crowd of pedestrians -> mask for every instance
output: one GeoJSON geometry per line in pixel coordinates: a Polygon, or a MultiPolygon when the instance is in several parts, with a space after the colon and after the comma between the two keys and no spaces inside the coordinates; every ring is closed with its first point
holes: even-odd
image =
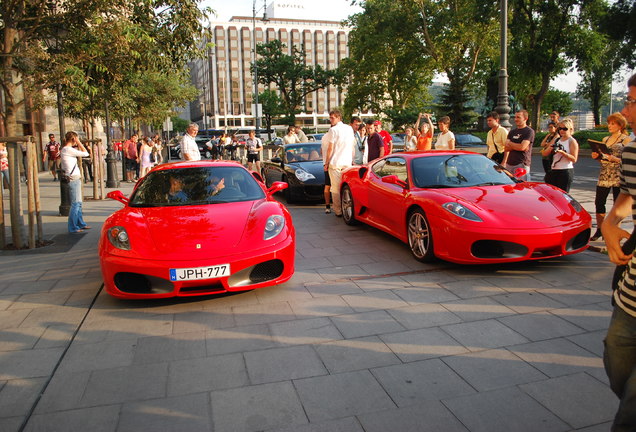
{"type": "Polygon", "coordinates": [[[138,133],[133,133],[130,138],[122,144],[123,157],[125,162],[126,176],[126,181],[131,183],[142,177],[146,174],[156,165],[163,163],[163,145],[159,134],[155,134],[152,138],[147,136],[140,138],[138,133]]]}

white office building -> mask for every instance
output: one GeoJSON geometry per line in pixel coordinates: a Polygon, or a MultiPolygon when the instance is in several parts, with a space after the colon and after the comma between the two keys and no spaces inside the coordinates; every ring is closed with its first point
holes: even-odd
{"type": "MultiPolygon", "coordinates": [[[[207,58],[195,61],[190,65],[193,84],[200,90],[199,99],[190,103],[191,119],[197,122],[201,128],[229,129],[255,127],[254,86],[251,64],[254,60],[254,39],[257,44],[279,39],[291,53],[291,46],[306,50],[305,62],[309,65],[319,65],[327,69],[335,69],[348,54],[348,29],[339,22],[307,19],[313,15],[305,2],[286,0],[276,0],[267,6],[265,22],[262,13],[253,21],[253,16],[235,16],[226,22],[215,22],[211,24],[213,46],[208,52],[207,58]]],[[[328,111],[344,103],[343,93],[334,86],[308,94],[296,122],[305,127],[315,127],[319,125],[328,125],[328,111]]],[[[259,84],[259,93],[266,88],[259,84]]]]}

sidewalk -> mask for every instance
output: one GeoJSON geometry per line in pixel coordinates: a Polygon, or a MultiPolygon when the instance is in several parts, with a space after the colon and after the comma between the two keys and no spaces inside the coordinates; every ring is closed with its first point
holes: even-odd
{"type": "MultiPolygon", "coordinates": [[[[602,340],[610,318],[609,283],[614,268],[604,254],[593,251],[559,259],[502,266],[461,266],[447,263],[421,264],[412,259],[406,245],[369,227],[349,227],[317,206],[290,206],[297,232],[297,266],[294,278],[286,284],[230,296],[154,301],[120,301],[103,293],[96,249],[101,222],[122,204],[109,200],[84,202],[85,219],[94,229],[84,234],[66,235],[66,218],[57,216],[60,187],[45,174],[40,174],[45,239],[53,239],[54,245],[32,251],[0,252],[2,276],[0,290],[0,431],[18,431],[27,418],[26,431],[341,431],[530,431],[608,431],[618,402],[608,387],[602,363],[602,340]]],[[[593,213],[594,192],[574,189],[571,194],[593,213]]],[[[133,185],[122,183],[120,190],[129,193],[133,185]]]]}

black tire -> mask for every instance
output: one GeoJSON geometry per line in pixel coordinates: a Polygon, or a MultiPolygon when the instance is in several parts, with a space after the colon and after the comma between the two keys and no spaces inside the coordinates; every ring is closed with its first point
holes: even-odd
{"type": "Polygon", "coordinates": [[[342,215],[343,219],[346,224],[351,226],[356,225],[359,223],[355,216],[355,209],[353,196],[350,188],[348,185],[344,185],[341,192],[341,203],[342,215]]]}
{"type": "Polygon", "coordinates": [[[424,213],[421,209],[415,209],[408,215],[407,234],[409,247],[414,258],[421,262],[430,262],[434,260],[433,239],[430,225],[424,213]]]}

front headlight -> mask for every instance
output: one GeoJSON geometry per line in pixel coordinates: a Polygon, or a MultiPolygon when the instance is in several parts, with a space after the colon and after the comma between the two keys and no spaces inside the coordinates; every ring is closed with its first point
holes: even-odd
{"type": "Polygon", "coordinates": [[[471,210],[459,203],[455,202],[448,202],[444,204],[443,203],[442,207],[451,213],[461,218],[469,220],[478,222],[482,222],[482,219],[478,216],[471,210]]]}
{"type": "Polygon", "coordinates": [[[311,179],[315,179],[314,175],[306,171],[301,168],[297,168],[295,172],[296,177],[302,182],[303,182],[307,181],[311,179]]]}
{"type": "Polygon", "coordinates": [[[265,225],[263,240],[268,240],[273,238],[280,234],[285,226],[285,218],[281,215],[271,215],[268,219],[265,225]]]}
{"type": "Polygon", "coordinates": [[[130,250],[130,245],[129,238],[127,232],[124,227],[120,226],[114,226],[109,229],[107,233],[108,238],[111,244],[115,247],[119,249],[126,250],[130,250]]]}
{"type": "Polygon", "coordinates": [[[566,199],[575,210],[577,213],[583,210],[583,208],[580,203],[567,193],[563,192],[564,196],[566,199]]]}

